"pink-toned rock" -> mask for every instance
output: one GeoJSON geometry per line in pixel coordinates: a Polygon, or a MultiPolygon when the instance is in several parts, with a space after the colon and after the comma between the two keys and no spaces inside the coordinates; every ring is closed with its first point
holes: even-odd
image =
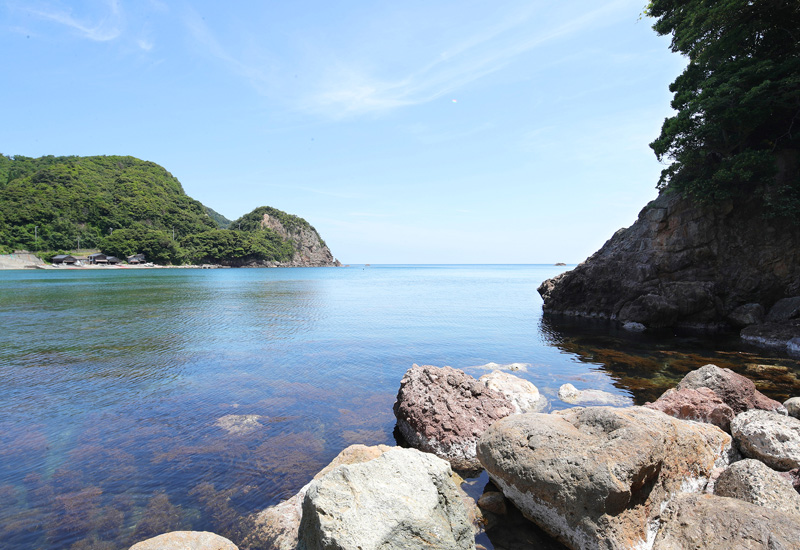
{"type": "Polygon", "coordinates": [[[403,377],[394,408],[398,429],[410,445],[424,451],[433,453],[450,462],[453,468],[459,470],[474,470],[482,468],[476,457],[476,443],[481,434],[495,421],[515,412],[514,406],[504,395],[487,387],[482,383],[462,371],[448,367],[422,366],[414,365],[403,377]]]}
{"type": "Polygon", "coordinates": [[[180,531],[176,531],[157,536],[138,543],[133,545],[129,550],[238,550],[237,546],[233,544],[230,540],[210,532],[180,531]]]}
{"type": "Polygon", "coordinates": [[[710,389],[724,402],[731,408],[736,415],[751,409],[760,409],[778,412],[786,415],[786,410],[781,403],[768,398],[757,390],[753,381],[726,368],[721,368],[715,365],[709,364],[687,374],[676,387],[677,390],[688,389],[697,389],[703,387],[710,389]]]}
{"type": "Polygon", "coordinates": [[[696,389],[687,388],[677,389],[669,389],[653,403],[647,403],[645,407],[661,411],[671,416],[681,419],[698,421],[713,424],[730,433],[730,424],[735,415],[732,408],[723,402],[718,395],[706,387],[701,387],[696,389]]]}

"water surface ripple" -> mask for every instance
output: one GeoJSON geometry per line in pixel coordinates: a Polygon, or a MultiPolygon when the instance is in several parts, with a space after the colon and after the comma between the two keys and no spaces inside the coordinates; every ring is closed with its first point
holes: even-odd
{"type": "Polygon", "coordinates": [[[761,378],[760,387],[773,397],[784,398],[798,389],[797,363],[785,357],[765,357],[725,336],[633,335],[609,329],[542,319],[537,285],[564,268],[535,266],[386,266],[302,269],[0,271],[0,478],[0,539],[5,549],[122,549],[141,539],[175,529],[212,530],[240,542],[248,526],[241,518],[292,495],[347,444],[394,444],[392,406],[402,375],[413,363],[454,366],[480,377],[487,363],[523,363],[527,369],[516,373],[537,385],[556,409],[567,405],[557,400],[557,388],[564,383],[611,392],[634,404],[653,399],[687,371],[712,361],[761,378]]]}

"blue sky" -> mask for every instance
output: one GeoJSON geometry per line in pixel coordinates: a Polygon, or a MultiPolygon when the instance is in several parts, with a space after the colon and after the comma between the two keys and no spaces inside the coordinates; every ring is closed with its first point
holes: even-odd
{"type": "Polygon", "coordinates": [[[641,207],[656,196],[655,186],[661,167],[648,147],[670,110],[668,85],[684,67],[686,60],[669,51],[669,39],[655,35],[649,19],[639,19],[645,1],[458,0],[386,2],[261,1],[201,2],[154,0],[0,0],[0,47],[3,53],[0,152],[9,155],[130,155],[161,164],[181,181],[188,194],[232,219],[264,204],[304,217],[317,228],[337,258],[346,263],[578,263],[600,247],[618,228],[631,225],[641,207]]]}

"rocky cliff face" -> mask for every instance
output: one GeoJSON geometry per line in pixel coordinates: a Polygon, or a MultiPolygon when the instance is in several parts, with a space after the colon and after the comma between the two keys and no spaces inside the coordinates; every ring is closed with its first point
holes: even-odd
{"type": "Polygon", "coordinates": [[[340,262],[334,258],[330,250],[313,227],[309,226],[305,227],[301,226],[286,228],[277,217],[271,216],[265,212],[261,221],[261,227],[273,230],[283,238],[292,241],[295,251],[294,255],[289,262],[274,263],[274,265],[285,267],[310,267],[341,266],[340,262]]]}
{"type": "Polygon", "coordinates": [[[762,322],[765,313],[780,299],[800,295],[800,227],[787,221],[768,220],[756,201],[731,201],[715,206],[700,206],[675,194],[663,194],[640,212],[638,219],[631,227],[619,231],[597,252],[573,270],[544,282],[538,289],[544,300],[544,312],[608,319],[650,328],[677,326],[703,328],[740,327],[762,322]]]}

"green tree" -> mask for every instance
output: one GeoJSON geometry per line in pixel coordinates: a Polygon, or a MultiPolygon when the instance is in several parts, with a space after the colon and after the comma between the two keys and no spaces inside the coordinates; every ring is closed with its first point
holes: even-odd
{"type": "Polygon", "coordinates": [[[669,86],[674,95],[672,107],[678,112],[665,120],[659,137],[650,145],[659,160],[671,162],[662,172],[658,187],[674,189],[702,200],[716,200],[749,194],[761,196],[773,213],[797,215],[800,211],[800,171],[797,166],[800,147],[800,0],[652,0],[645,12],[656,19],[653,29],[660,35],[672,35],[671,49],[688,57],[686,70],[669,86]]]}

